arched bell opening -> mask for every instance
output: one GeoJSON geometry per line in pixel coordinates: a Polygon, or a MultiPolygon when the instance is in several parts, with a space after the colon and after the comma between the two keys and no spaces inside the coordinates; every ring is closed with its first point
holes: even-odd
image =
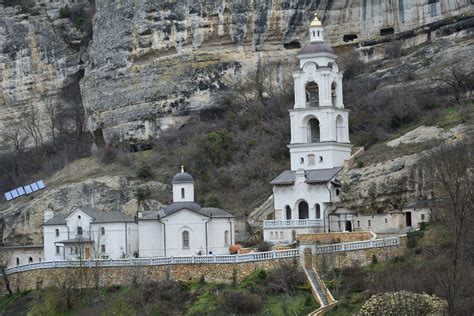
{"type": "Polygon", "coordinates": [[[307,108],[320,106],[319,105],[319,88],[317,84],[313,81],[306,83],[305,93],[306,91],[306,106],[307,108]]]}
{"type": "Polygon", "coordinates": [[[320,125],[319,121],[315,118],[313,118],[308,121],[308,143],[315,143],[320,142],[320,125]]]}

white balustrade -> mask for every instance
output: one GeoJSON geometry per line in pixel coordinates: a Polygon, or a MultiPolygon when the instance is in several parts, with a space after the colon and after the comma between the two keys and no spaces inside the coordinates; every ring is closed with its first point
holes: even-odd
{"type": "Polygon", "coordinates": [[[323,226],[323,222],[322,219],[291,219],[289,220],[265,220],[263,223],[264,230],[266,228],[285,228],[306,227],[318,227],[323,226]]]}
{"type": "MultiPolygon", "coordinates": [[[[89,268],[96,267],[107,267],[116,266],[120,267],[127,266],[149,266],[177,264],[201,264],[249,262],[285,258],[295,258],[299,256],[299,249],[285,250],[254,253],[231,255],[218,255],[171,257],[147,258],[134,258],[111,260],[113,259],[81,260],[46,261],[26,264],[5,269],[6,274],[10,274],[14,273],[38,269],[63,268],[74,267],[85,267],[89,268]]],[[[400,242],[399,236],[381,239],[358,242],[351,242],[327,245],[313,245],[312,247],[314,254],[321,254],[348,251],[378,247],[398,246],[400,242]]],[[[294,220],[297,221],[308,221],[306,220],[294,220]]]]}

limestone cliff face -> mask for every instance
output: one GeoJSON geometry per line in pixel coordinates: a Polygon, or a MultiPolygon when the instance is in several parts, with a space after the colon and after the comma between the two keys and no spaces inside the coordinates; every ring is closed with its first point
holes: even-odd
{"type": "Polygon", "coordinates": [[[70,79],[83,68],[81,58],[81,38],[80,33],[67,18],[60,18],[59,13],[64,4],[59,2],[37,3],[32,2],[31,6],[24,1],[25,5],[11,6],[4,6],[0,3],[0,129],[4,129],[8,123],[29,111],[33,111],[37,116],[37,120],[40,125],[45,138],[47,138],[49,133],[48,120],[45,107],[48,102],[60,102],[59,97],[61,88],[70,83],[70,79]]]}
{"type": "MultiPolygon", "coordinates": [[[[289,77],[288,69],[293,68],[299,46],[307,42],[307,25],[316,11],[320,13],[327,28],[328,40],[334,47],[353,40],[368,47],[385,40],[387,35],[394,33],[401,34],[403,38],[410,38],[413,45],[435,36],[442,23],[433,23],[472,14],[472,6],[469,1],[410,1],[406,0],[394,1],[298,1],[290,0],[268,1],[180,1],[174,2],[97,0],[97,15],[94,21],[94,40],[89,52],[89,59],[82,87],[84,103],[90,118],[91,130],[103,129],[106,140],[115,134],[124,139],[145,139],[152,137],[171,124],[180,124],[183,118],[177,118],[189,113],[212,105],[224,87],[223,77],[227,74],[233,76],[241,72],[267,62],[275,63],[277,70],[276,81],[282,82],[282,77],[289,77]]],[[[374,48],[365,50],[368,57],[374,55],[374,48]]]]}
{"type": "Polygon", "coordinates": [[[463,23],[467,17],[472,16],[473,6],[469,0],[420,0],[376,1],[358,0],[344,1],[316,0],[312,1],[282,0],[274,1],[252,0],[233,0],[205,1],[97,0],[95,16],[93,20],[93,42],[89,44],[81,40],[81,33],[68,18],[61,18],[60,11],[65,5],[86,7],[88,1],[38,1],[32,6],[0,6],[0,129],[13,118],[34,108],[38,113],[44,137],[48,137],[48,120],[44,105],[49,102],[65,102],[58,97],[61,89],[70,82],[71,75],[80,78],[85,70],[81,85],[82,101],[87,113],[89,129],[110,140],[114,134],[123,140],[146,140],[159,134],[160,130],[169,126],[183,123],[189,113],[213,105],[225,87],[224,76],[233,77],[262,63],[271,62],[275,64],[275,81],[282,83],[294,65],[298,48],[307,42],[307,26],[314,13],[318,12],[327,28],[327,40],[334,46],[357,42],[369,59],[377,55],[377,44],[386,40],[391,33],[406,40],[404,45],[413,45],[445,33],[454,32],[466,27],[463,23]],[[443,29],[443,24],[449,24],[451,28],[443,29]]]}

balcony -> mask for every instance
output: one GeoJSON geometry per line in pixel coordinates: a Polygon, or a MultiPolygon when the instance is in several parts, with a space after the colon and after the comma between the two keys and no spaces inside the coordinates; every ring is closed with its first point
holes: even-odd
{"type": "Polygon", "coordinates": [[[313,227],[322,227],[323,223],[322,219],[293,219],[289,220],[265,220],[263,223],[263,229],[280,228],[290,228],[313,227]]]}

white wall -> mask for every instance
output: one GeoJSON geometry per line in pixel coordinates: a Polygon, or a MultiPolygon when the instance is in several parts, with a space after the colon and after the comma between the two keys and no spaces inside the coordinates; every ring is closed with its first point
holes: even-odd
{"type": "Polygon", "coordinates": [[[68,234],[68,227],[65,225],[44,225],[43,228],[44,257],[45,261],[63,260],[63,248],[61,244],[60,249],[60,253],[56,255],[56,247],[54,243],[57,242],[69,239],[68,234]],[[59,235],[57,238],[55,232],[57,228],[59,231],[59,235]]]}
{"type": "Polygon", "coordinates": [[[324,227],[309,227],[305,228],[282,228],[268,229],[264,229],[263,234],[264,232],[264,241],[274,244],[287,244],[293,242],[293,237],[295,237],[295,234],[304,234],[319,233],[324,232],[324,227]]]}
{"type": "Polygon", "coordinates": [[[234,224],[234,218],[213,218],[208,225],[208,251],[214,254],[229,254],[229,246],[235,243],[234,224]],[[227,230],[229,233],[229,239],[227,245],[225,242],[225,233],[227,230]]]}
{"type": "Polygon", "coordinates": [[[0,248],[0,252],[5,252],[8,258],[7,265],[9,267],[17,265],[17,258],[18,260],[18,265],[21,265],[30,263],[30,257],[33,263],[44,261],[44,251],[41,246],[37,247],[25,247],[19,246],[17,247],[4,247],[0,248]]]}
{"type": "Polygon", "coordinates": [[[208,219],[208,217],[194,213],[185,209],[180,211],[162,219],[165,224],[166,244],[166,256],[185,256],[196,255],[200,252],[205,255],[206,253],[205,223],[208,219]],[[185,229],[189,232],[190,241],[189,248],[182,248],[182,233],[185,229]]]}
{"type": "Polygon", "coordinates": [[[341,167],[344,165],[344,161],[351,156],[351,145],[347,144],[331,143],[312,143],[314,144],[298,145],[289,145],[290,150],[291,170],[295,170],[302,168],[306,170],[323,169],[329,169],[335,167],[341,167]],[[311,165],[308,155],[312,154],[315,156],[315,163],[311,165]],[[323,158],[321,163],[319,157],[323,158]],[[301,163],[301,158],[303,158],[303,163],[301,163]]]}
{"type": "Polygon", "coordinates": [[[162,224],[156,220],[139,220],[139,257],[160,257],[164,256],[163,235],[163,231],[162,224]]]}
{"type": "Polygon", "coordinates": [[[191,183],[181,183],[173,184],[173,202],[194,202],[194,183],[189,182],[191,183]],[[185,194],[184,199],[182,196],[182,190],[183,188],[185,194]]]}
{"type": "Polygon", "coordinates": [[[119,223],[100,223],[92,224],[92,229],[91,231],[92,237],[95,241],[93,258],[107,257],[113,259],[127,258],[133,256],[133,252],[138,250],[138,225],[133,222],[121,222],[119,223]],[[101,246],[105,244],[105,254],[101,250],[101,246]],[[104,227],[105,231],[104,235],[101,234],[101,228],[104,227]]]}
{"type": "MultiPolygon", "coordinates": [[[[316,203],[320,204],[321,212],[321,216],[322,218],[327,205],[326,203],[330,201],[330,194],[325,185],[323,184],[306,184],[303,179],[297,179],[295,185],[289,186],[274,186],[273,189],[274,197],[275,219],[279,220],[286,219],[285,208],[286,205],[290,206],[292,213],[292,219],[298,219],[298,205],[301,200],[305,200],[308,204],[309,208],[309,219],[316,219],[316,210],[315,205],[316,203]]],[[[328,185],[330,189],[332,187],[328,185]]]]}
{"type": "MultiPolygon", "coordinates": [[[[428,222],[431,217],[431,210],[428,208],[421,208],[419,209],[406,209],[401,212],[395,212],[383,214],[366,215],[358,214],[353,216],[350,220],[352,223],[353,230],[358,230],[371,231],[377,233],[404,233],[410,230],[420,228],[420,224],[423,222],[428,222]],[[411,212],[412,222],[412,227],[406,227],[406,212],[411,212]],[[422,220],[423,214],[424,216],[424,220],[422,220]]],[[[331,231],[336,232],[345,230],[345,220],[342,214],[339,222],[336,217],[331,216],[331,231]]],[[[348,210],[340,210],[339,212],[343,213],[348,210]]]]}

